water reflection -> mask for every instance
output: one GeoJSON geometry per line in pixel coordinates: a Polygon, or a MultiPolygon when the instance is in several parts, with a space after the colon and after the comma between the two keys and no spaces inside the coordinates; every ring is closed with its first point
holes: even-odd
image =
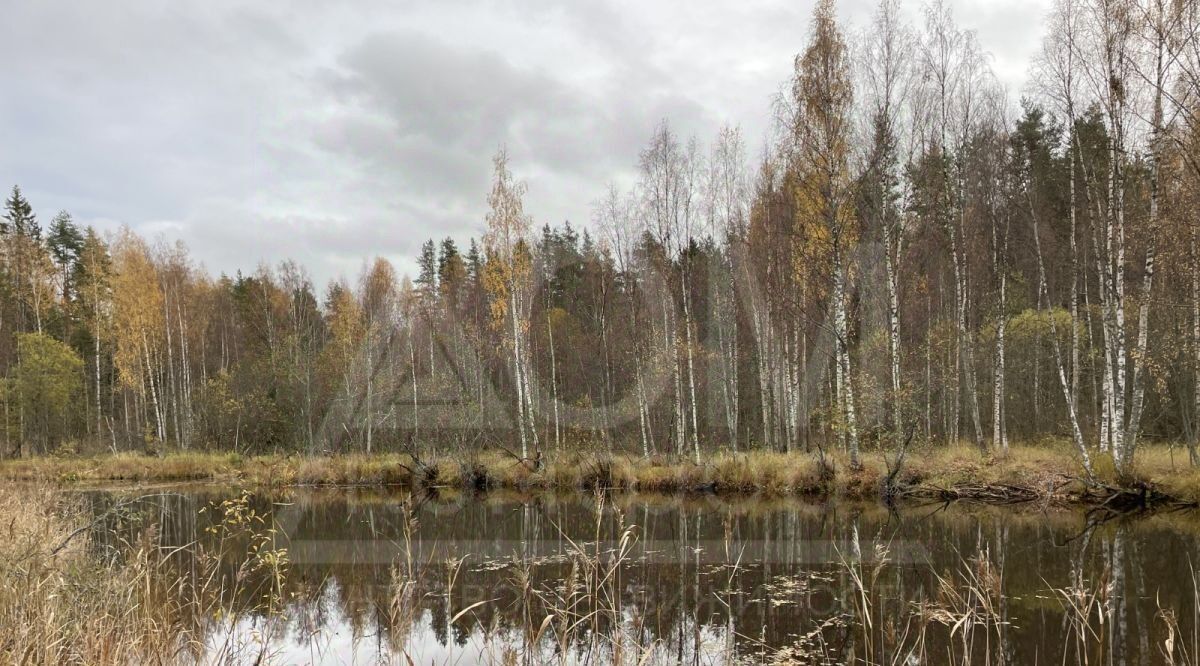
{"type": "MultiPolygon", "coordinates": [[[[911,506],[897,513],[875,505],[639,496],[612,498],[494,495],[483,498],[418,498],[379,491],[304,489],[249,497],[252,508],[279,529],[277,543],[291,560],[281,584],[282,615],[274,620],[257,610],[266,581],[252,579],[231,587],[230,606],[246,612],[205,622],[210,647],[252,662],[263,648],[283,662],[502,663],[593,662],[707,664],[757,662],[779,652],[803,659],[892,663],[944,663],[947,655],[974,663],[1164,663],[1167,636],[1175,629],[1175,654],[1195,654],[1196,602],[1190,562],[1200,540],[1200,524],[1188,513],[1092,525],[1077,511],[911,506]]],[[[162,494],[140,520],[108,521],[93,541],[94,547],[119,557],[124,543],[152,537],[161,548],[174,549],[210,539],[213,515],[200,509],[234,494],[226,489],[192,489],[162,494]]],[[[184,548],[172,557],[181,572],[198,570],[184,548]]],[[[98,516],[117,494],[90,494],[98,516]]],[[[238,576],[233,549],[222,575],[238,576]]]]}

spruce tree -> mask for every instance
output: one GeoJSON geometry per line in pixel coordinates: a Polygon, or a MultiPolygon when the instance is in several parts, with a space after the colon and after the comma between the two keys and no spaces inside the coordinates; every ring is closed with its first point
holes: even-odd
{"type": "Polygon", "coordinates": [[[47,247],[60,273],[64,299],[69,300],[73,292],[72,275],[84,246],[84,237],[68,212],[61,211],[53,218],[46,241],[47,247]]]}
{"type": "Polygon", "coordinates": [[[435,293],[437,285],[437,255],[434,241],[430,239],[423,243],[418,261],[418,275],[416,282],[427,297],[435,293]]]}
{"type": "Polygon", "coordinates": [[[30,236],[36,239],[40,238],[40,230],[31,206],[27,199],[25,199],[18,186],[14,185],[11,195],[6,201],[5,208],[4,222],[0,222],[0,234],[12,233],[22,236],[30,236]]]}

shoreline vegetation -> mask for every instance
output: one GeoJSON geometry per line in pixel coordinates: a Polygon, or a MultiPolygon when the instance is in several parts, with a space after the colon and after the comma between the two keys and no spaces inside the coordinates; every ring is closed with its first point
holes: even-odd
{"type": "Polygon", "coordinates": [[[1094,460],[1095,477],[1089,480],[1067,442],[1013,445],[1006,454],[986,453],[969,445],[922,448],[909,452],[898,472],[893,459],[882,452],[865,453],[857,470],[841,452],[828,452],[823,459],[816,453],[712,452],[697,463],[689,457],[613,453],[551,452],[537,462],[497,449],[461,454],[383,453],[316,456],[275,454],[243,456],[236,453],[175,451],[156,455],[125,453],[62,457],[50,456],[0,461],[0,479],[68,485],[92,482],[144,483],[179,482],[235,483],[246,487],[275,488],[293,486],[396,486],[428,490],[452,489],[479,492],[503,489],[534,491],[594,491],[734,495],[797,496],[885,501],[924,500],[964,500],[992,504],[1038,502],[1103,508],[1119,511],[1168,506],[1181,507],[1200,506],[1200,471],[1189,464],[1187,449],[1163,444],[1145,446],[1130,471],[1119,474],[1109,460],[1094,460]]]}

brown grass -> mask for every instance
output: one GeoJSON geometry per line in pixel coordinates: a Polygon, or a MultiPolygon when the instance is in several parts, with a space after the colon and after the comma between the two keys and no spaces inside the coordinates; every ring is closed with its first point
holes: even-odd
{"type": "MultiPolygon", "coordinates": [[[[274,534],[251,510],[244,495],[211,508],[218,513],[216,546],[188,546],[200,566],[182,570],[175,566],[179,549],[161,549],[156,543],[154,528],[143,529],[133,543],[124,543],[112,557],[102,557],[88,544],[97,516],[88,511],[78,495],[63,493],[43,484],[0,488],[0,514],[4,522],[0,548],[0,663],[39,664],[118,664],[187,662],[203,653],[215,663],[234,661],[240,656],[267,657],[264,645],[248,643],[229,629],[244,610],[230,604],[247,572],[267,572],[268,587],[251,591],[261,600],[253,607],[274,622],[280,602],[277,584],[287,567],[286,552],[272,548],[274,534]],[[219,563],[232,554],[240,564],[234,579],[220,575],[219,563]],[[212,623],[213,618],[227,618],[227,623],[212,623]],[[255,548],[245,551],[246,538],[255,548]]],[[[136,512],[137,498],[118,503],[113,510],[136,512]]]]}
{"type": "Polygon", "coordinates": [[[87,555],[84,536],[71,541],[55,555],[54,551],[66,540],[81,516],[77,509],[47,488],[0,489],[0,515],[5,517],[6,536],[0,540],[0,661],[7,663],[57,664],[76,663],[133,663],[173,661],[187,646],[186,631],[162,612],[158,596],[163,590],[155,579],[155,565],[146,551],[139,551],[123,565],[105,566],[87,555]]]}
{"type": "MultiPolygon", "coordinates": [[[[840,451],[827,456],[829,469],[823,470],[815,454],[755,451],[748,453],[714,452],[699,463],[676,456],[641,457],[623,454],[565,452],[547,455],[540,470],[501,451],[487,450],[466,454],[433,456],[416,463],[408,454],[345,455],[310,457],[276,455],[244,457],[235,454],[178,452],[155,457],[131,454],[68,458],[35,458],[0,462],[0,478],[66,484],[106,482],[229,482],[245,486],[276,487],[299,485],[391,485],[460,488],[473,491],[506,488],[521,490],[555,490],[604,489],[642,492],[836,496],[859,499],[878,498],[888,471],[883,452],[865,452],[860,470],[854,470],[840,451]]],[[[985,453],[968,444],[920,448],[911,452],[897,481],[907,493],[928,496],[972,496],[985,501],[1006,496],[1071,502],[1084,501],[1083,471],[1067,442],[1049,441],[1012,446],[1006,453],[985,453]]],[[[1095,462],[1099,482],[1112,487],[1149,487],[1184,502],[1200,502],[1200,469],[1189,466],[1185,449],[1150,444],[1141,448],[1131,473],[1119,478],[1101,455],[1095,462]]]]}

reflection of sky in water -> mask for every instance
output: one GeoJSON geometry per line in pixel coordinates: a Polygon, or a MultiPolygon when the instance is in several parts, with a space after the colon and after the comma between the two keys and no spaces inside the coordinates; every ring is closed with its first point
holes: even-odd
{"type": "MultiPolygon", "coordinates": [[[[246,616],[216,632],[205,646],[209,659],[217,659],[216,655],[232,656],[237,663],[253,663],[263,651],[271,664],[307,664],[337,666],[354,664],[407,663],[406,656],[415,664],[446,666],[452,664],[487,664],[506,663],[507,653],[521,655],[523,640],[520,631],[502,630],[489,634],[476,624],[462,643],[441,641],[434,630],[431,610],[422,611],[409,633],[405,645],[398,650],[392,648],[378,626],[372,626],[366,633],[357,633],[337,603],[338,591],[336,583],[326,585],[319,605],[330,610],[321,628],[306,629],[300,617],[304,610],[264,632],[264,617],[246,616]]],[[[691,639],[682,652],[685,661],[693,661],[698,643],[700,664],[721,663],[731,636],[729,628],[685,623],[679,628],[691,639]]],[[[648,655],[633,643],[622,646],[627,654],[638,654],[637,663],[648,666],[677,663],[679,654],[659,642],[648,655]]],[[[555,651],[552,636],[543,636],[535,663],[587,663],[587,655],[571,654],[564,660],[555,651]]],[[[625,613],[623,625],[625,635],[633,635],[633,617],[625,613]]]]}

